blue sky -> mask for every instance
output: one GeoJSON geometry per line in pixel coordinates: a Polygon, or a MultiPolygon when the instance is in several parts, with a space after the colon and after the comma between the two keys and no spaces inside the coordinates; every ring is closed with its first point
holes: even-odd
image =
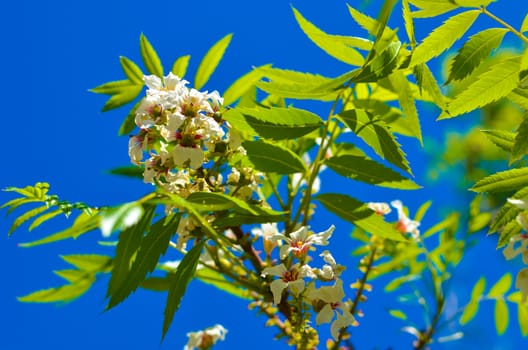
{"type": "MultiPolygon", "coordinates": [[[[0,25],[3,35],[2,61],[4,69],[3,100],[4,140],[2,173],[0,187],[22,186],[40,181],[52,183],[51,192],[71,201],[81,200],[94,205],[110,205],[135,199],[152,189],[149,185],[109,175],[104,171],[129,163],[126,137],[117,138],[117,131],[127,110],[100,113],[106,97],[87,91],[104,82],[123,78],[118,56],[123,55],[139,62],[139,34],[144,33],[157,50],[167,71],[177,56],[191,54],[190,72],[194,72],[201,58],[212,44],[228,33],[234,33],[232,43],[218,69],[206,86],[210,90],[224,91],[234,80],[255,66],[270,63],[277,67],[335,76],[347,70],[347,66],[327,56],[309,41],[297,26],[288,2],[273,0],[261,3],[246,1],[203,1],[199,3],[170,1],[94,1],[87,2],[38,1],[9,2],[0,25]]],[[[226,342],[217,349],[280,349],[288,346],[271,341],[274,331],[264,327],[265,320],[248,311],[247,304],[197,282],[192,283],[164,343],[159,345],[165,294],[139,291],[114,310],[104,312],[105,280],[79,300],[64,306],[20,304],[14,298],[35,290],[58,285],[62,281],[51,273],[66,266],[58,255],[110,251],[97,246],[98,232],[80,240],[29,249],[18,248],[18,243],[32,240],[65,225],[66,220],[45,226],[38,232],[20,231],[7,240],[8,221],[0,220],[0,264],[5,268],[0,288],[0,349],[111,349],[180,349],[186,341],[185,333],[221,322],[229,331],[226,342]]],[[[378,295],[366,311],[366,316],[358,333],[358,348],[409,348],[410,337],[399,332],[400,324],[382,313],[386,306],[382,295],[378,295]],[[380,338],[379,323],[384,323],[384,336],[380,338]],[[374,317],[379,312],[383,317],[378,319],[374,317]]],[[[350,19],[344,1],[290,1],[304,16],[328,32],[338,34],[363,35],[350,19]]],[[[493,281],[505,268],[515,272],[519,265],[505,265],[492,240],[485,238],[478,248],[470,253],[458,276],[460,281],[467,281],[468,287],[460,283],[457,290],[462,299],[481,274],[487,273],[493,281]]],[[[518,348],[523,342],[515,325],[499,340],[493,336],[491,308],[484,307],[486,316],[469,327],[465,348],[483,344],[498,349],[518,348]]],[[[491,8],[518,27],[528,7],[524,2],[501,0],[491,8]]],[[[389,200],[398,195],[415,210],[425,196],[436,196],[434,205],[446,206],[450,199],[441,188],[418,194],[386,192],[389,200]]],[[[405,141],[405,146],[418,181],[425,182],[425,154],[414,141],[405,141]]],[[[439,131],[456,127],[452,121],[436,127],[433,110],[425,109],[422,113],[425,134],[431,139],[440,139],[439,131]]],[[[349,256],[352,245],[348,237],[349,227],[345,226],[339,242],[341,262],[352,267],[356,261],[349,256]]],[[[365,6],[360,0],[349,3],[376,16],[376,6],[365,6]]],[[[323,226],[335,219],[325,216],[313,224],[323,226]]],[[[8,195],[0,193],[0,203],[9,199],[8,195]]],[[[420,31],[430,30],[430,26],[419,24],[420,31]]],[[[395,22],[403,35],[401,22],[395,22]]]]}

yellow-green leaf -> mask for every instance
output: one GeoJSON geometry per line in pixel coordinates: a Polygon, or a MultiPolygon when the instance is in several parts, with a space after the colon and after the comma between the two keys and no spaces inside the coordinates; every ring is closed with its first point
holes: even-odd
{"type": "Polygon", "coordinates": [[[54,210],[39,216],[33,221],[28,230],[31,231],[42,224],[44,222],[53,218],[54,217],[59,215],[63,213],[64,212],[60,209],[55,209],[57,210],[54,210]]]}
{"type": "Polygon", "coordinates": [[[225,105],[229,105],[233,103],[244,95],[250,88],[255,86],[259,80],[263,77],[264,73],[264,68],[271,68],[270,64],[258,67],[257,67],[246,74],[239,78],[224,92],[223,96],[225,105]]]}
{"type": "Polygon", "coordinates": [[[157,53],[151,44],[143,33],[140,36],[140,46],[141,56],[146,68],[148,72],[162,78],[164,73],[162,65],[157,53]]]}
{"type": "Polygon", "coordinates": [[[464,325],[471,321],[476,315],[478,311],[479,307],[479,302],[477,301],[471,301],[464,309],[464,310],[459,321],[461,325],[464,325]]]}
{"type": "Polygon", "coordinates": [[[32,218],[42,213],[48,209],[49,208],[47,205],[43,205],[43,206],[35,208],[27,212],[20,216],[16,219],[14,221],[8,232],[8,236],[12,236],[11,235],[18,227],[32,218]]]}
{"type": "Polygon", "coordinates": [[[485,72],[479,75],[479,77],[464,90],[458,94],[448,103],[447,110],[437,119],[443,119],[455,117],[462,114],[467,113],[496,101],[508,95],[512,90],[516,88],[519,82],[519,72],[520,68],[518,56],[500,61],[492,66],[485,72]]]}
{"type": "Polygon", "coordinates": [[[506,192],[520,189],[524,187],[528,186],[528,167],[521,168],[516,168],[496,173],[488,176],[478,181],[470,190],[477,192],[489,192],[491,193],[506,192]]]}
{"type": "Polygon", "coordinates": [[[522,33],[526,32],[527,30],[528,32],[528,14],[526,14],[521,26],[520,31],[522,33]]]}
{"type": "Polygon", "coordinates": [[[517,130],[517,134],[515,137],[514,143],[512,148],[512,152],[510,162],[510,164],[517,160],[521,158],[528,153],[528,116],[525,116],[523,120],[519,126],[517,130]]]}
{"type": "Polygon", "coordinates": [[[172,67],[171,71],[172,73],[180,78],[183,78],[186,74],[190,58],[190,55],[186,55],[180,57],[176,59],[172,67]]]}
{"type": "Polygon", "coordinates": [[[440,0],[441,1],[421,0],[409,0],[409,2],[420,9],[411,13],[414,18],[425,18],[434,17],[458,8],[457,5],[448,1],[440,0]]]}
{"type": "Polygon", "coordinates": [[[131,60],[124,56],[120,56],[120,63],[123,70],[128,79],[133,82],[140,85],[143,85],[143,73],[139,67],[132,61],[131,60]]]}
{"type": "Polygon", "coordinates": [[[508,152],[512,150],[516,135],[512,132],[501,130],[481,130],[490,141],[500,148],[508,152]]]}
{"type": "Polygon", "coordinates": [[[37,291],[22,297],[18,297],[17,299],[22,302],[44,303],[61,302],[69,302],[79,297],[88,291],[95,281],[95,277],[91,275],[86,275],[86,278],[76,282],[75,284],[69,284],[64,286],[37,291]]]}
{"type": "Polygon", "coordinates": [[[528,336],[528,305],[525,304],[519,301],[517,310],[518,312],[517,317],[518,315],[518,321],[521,332],[521,333],[524,337],[528,336]]]}
{"type": "Polygon", "coordinates": [[[495,325],[498,336],[504,334],[507,329],[509,322],[509,312],[508,307],[506,303],[503,299],[497,299],[495,303],[494,311],[495,325]]]}
{"type": "Polygon", "coordinates": [[[511,287],[512,283],[512,277],[510,273],[507,273],[499,279],[496,283],[490,290],[488,294],[489,299],[490,298],[501,298],[508,292],[511,287]]]}
{"type": "Polygon", "coordinates": [[[480,277],[476,284],[474,286],[471,293],[471,299],[469,300],[475,301],[475,302],[479,300],[482,295],[483,295],[486,288],[486,281],[485,277],[480,277]]]}
{"type": "Polygon", "coordinates": [[[456,15],[449,18],[440,26],[434,30],[417,46],[412,55],[410,66],[412,66],[429,61],[451,47],[457,40],[461,38],[474,22],[481,12],[477,10],[471,10],[456,15]]]}
{"type": "Polygon", "coordinates": [[[404,22],[405,29],[410,42],[411,46],[414,47],[416,43],[416,41],[414,33],[414,25],[412,16],[408,0],[402,0],[402,11],[404,22]]]}
{"type": "Polygon", "coordinates": [[[207,82],[212,74],[215,70],[222,58],[232,38],[232,34],[228,34],[212,46],[206,54],[199,65],[196,73],[195,80],[194,84],[196,89],[201,89],[207,82]]]}
{"type": "Polygon", "coordinates": [[[391,309],[390,311],[389,309],[389,314],[393,317],[403,320],[407,320],[407,316],[406,315],[402,310],[396,309],[391,309]]]}

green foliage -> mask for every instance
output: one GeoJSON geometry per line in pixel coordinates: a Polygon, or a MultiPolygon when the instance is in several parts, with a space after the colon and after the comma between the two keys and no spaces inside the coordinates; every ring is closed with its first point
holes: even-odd
{"type": "Polygon", "coordinates": [[[247,156],[256,169],[265,172],[284,174],[303,173],[306,171],[306,167],[301,158],[287,148],[260,140],[261,141],[247,141],[243,143],[243,145],[247,152],[247,156]]]}
{"type": "Polygon", "coordinates": [[[225,51],[229,45],[232,38],[232,34],[228,34],[212,46],[201,61],[196,73],[194,84],[196,89],[200,89],[206,84],[209,79],[224,55],[225,51]]]}
{"type": "Polygon", "coordinates": [[[174,275],[170,277],[170,283],[164,315],[164,318],[162,334],[162,339],[164,338],[172,322],[175,312],[179,309],[180,303],[189,282],[191,281],[195,274],[201,252],[203,248],[205,241],[196,244],[184,257],[180,263],[174,275]]]}
{"type": "Polygon", "coordinates": [[[524,187],[528,186],[528,168],[521,168],[517,169],[512,169],[500,172],[486,177],[477,182],[471,189],[472,191],[479,192],[488,192],[492,193],[501,192],[507,192],[520,189],[524,187]]]}
{"type": "Polygon", "coordinates": [[[140,50],[142,59],[145,66],[148,72],[161,78],[163,77],[164,73],[163,67],[161,63],[160,59],[157,53],[151,44],[143,33],[140,36],[140,50]]]}
{"type": "Polygon", "coordinates": [[[524,118],[519,127],[517,131],[511,152],[512,154],[510,160],[510,164],[515,161],[523,157],[528,151],[528,118],[524,118]]]}
{"type": "Polygon", "coordinates": [[[175,75],[181,78],[185,77],[190,59],[190,55],[185,55],[176,59],[172,67],[171,72],[175,75]]]}

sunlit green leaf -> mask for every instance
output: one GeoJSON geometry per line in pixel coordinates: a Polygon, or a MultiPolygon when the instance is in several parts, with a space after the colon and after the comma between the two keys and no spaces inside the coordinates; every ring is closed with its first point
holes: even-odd
{"type": "Polygon", "coordinates": [[[491,28],[482,31],[470,37],[452,61],[450,68],[450,72],[446,84],[447,84],[452,80],[461,80],[470,74],[479,66],[481,62],[489,56],[491,52],[499,46],[508,30],[503,28],[491,28]]]}
{"type": "Polygon", "coordinates": [[[374,235],[398,241],[406,241],[402,234],[395,229],[392,225],[386,222],[378,215],[374,211],[370,210],[367,206],[355,199],[346,195],[333,193],[326,193],[316,196],[314,199],[320,202],[325,208],[347,221],[374,235]]]}
{"type": "Polygon", "coordinates": [[[522,227],[514,220],[509,222],[504,226],[500,232],[500,235],[499,240],[497,244],[497,248],[503,247],[509,243],[512,237],[514,237],[521,233],[522,229],[522,227]]]}
{"type": "MultiPolygon", "coordinates": [[[[351,16],[360,26],[369,32],[372,36],[376,36],[377,31],[380,27],[380,23],[375,19],[368,16],[355,9],[347,4],[348,9],[351,16]]],[[[380,40],[391,40],[397,38],[396,31],[386,26],[385,25],[383,33],[380,40]]]]}
{"type": "Polygon", "coordinates": [[[292,139],[302,136],[309,133],[323,125],[321,118],[312,112],[291,107],[293,108],[236,108],[236,110],[242,114],[247,124],[262,137],[275,140],[292,139]]]}
{"type": "Polygon", "coordinates": [[[287,148],[259,140],[261,141],[247,141],[243,143],[243,147],[246,149],[248,158],[255,167],[255,169],[265,172],[267,172],[282,174],[305,173],[306,167],[301,158],[287,148]]]}
{"type": "Polygon", "coordinates": [[[123,70],[128,79],[133,82],[140,85],[143,85],[143,73],[139,67],[132,61],[131,60],[124,56],[120,56],[120,63],[123,70]]]}
{"type": "Polygon", "coordinates": [[[255,86],[260,79],[264,76],[264,68],[271,68],[270,64],[255,68],[246,74],[239,78],[224,92],[223,96],[225,105],[229,105],[233,103],[244,95],[251,87],[255,86]]]}
{"type": "Polygon", "coordinates": [[[476,315],[478,311],[479,307],[479,302],[477,301],[470,301],[470,303],[466,305],[459,321],[461,325],[464,325],[470,322],[476,315]]]}
{"type": "Polygon", "coordinates": [[[439,86],[434,76],[428,67],[425,63],[413,66],[413,73],[416,79],[422,96],[426,93],[430,96],[433,102],[441,109],[445,109],[445,99],[439,86]]]}
{"type": "Polygon", "coordinates": [[[470,10],[456,15],[449,18],[440,26],[435,29],[417,46],[412,55],[410,66],[412,66],[426,62],[440,54],[451,47],[457,40],[461,38],[477,18],[481,12],[477,10],[470,10]]]}
{"type": "Polygon", "coordinates": [[[160,60],[155,50],[151,44],[143,33],[141,33],[140,38],[140,50],[142,59],[146,68],[148,72],[157,76],[161,78],[164,76],[164,71],[160,60]]]}
{"type": "Polygon", "coordinates": [[[352,78],[353,82],[376,82],[382,78],[387,76],[393,72],[398,66],[398,57],[401,47],[401,42],[393,42],[388,45],[386,49],[376,56],[358,71],[352,78]]]}
{"type": "Polygon", "coordinates": [[[512,277],[510,273],[508,273],[504,275],[493,285],[488,294],[488,297],[493,298],[500,298],[504,296],[510,289],[512,285],[512,277]]]}
{"type": "Polygon", "coordinates": [[[526,14],[521,26],[520,31],[522,33],[526,32],[527,30],[528,32],[528,14],[526,14]]]}
{"type": "Polygon", "coordinates": [[[483,295],[486,288],[486,281],[485,277],[480,277],[476,284],[474,286],[471,293],[471,300],[474,301],[478,301],[482,296],[483,295]]]}
{"type": "Polygon", "coordinates": [[[57,209],[41,215],[36,218],[32,223],[28,229],[30,231],[31,231],[39,226],[46,221],[47,221],[63,213],[62,209],[57,209]]]}
{"type": "Polygon", "coordinates": [[[479,192],[488,192],[493,193],[502,192],[506,192],[519,189],[528,186],[528,167],[524,167],[522,168],[516,168],[496,173],[488,176],[478,181],[471,189],[472,191],[479,192]]]}
{"type": "Polygon", "coordinates": [[[164,314],[164,319],[162,333],[162,339],[164,338],[172,322],[175,313],[179,308],[181,300],[185,293],[187,286],[194,276],[205,241],[201,241],[200,243],[195,244],[191,250],[186,254],[180,263],[174,275],[170,276],[170,287],[168,293],[164,314]]]}
{"type": "Polygon", "coordinates": [[[520,327],[521,333],[524,337],[528,336],[528,305],[527,305],[523,303],[518,303],[518,308],[517,306],[518,315],[517,313],[519,326],[520,327]]]}
{"type": "Polygon", "coordinates": [[[86,275],[87,277],[73,284],[69,284],[64,286],[42,290],[17,298],[21,302],[45,303],[62,302],[68,302],[78,298],[88,291],[95,281],[95,277],[90,275],[86,275]]]}
{"type": "Polygon", "coordinates": [[[506,303],[503,299],[497,299],[495,302],[494,313],[495,323],[495,327],[498,335],[504,334],[508,327],[509,321],[509,312],[508,307],[506,303]]]}
{"type": "Polygon", "coordinates": [[[416,42],[415,36],[414,33],[414,25],[412,16],[408,0],[402,0],[402,11],[404,22],[405,29],[408,37],[411,44],[411,46],[415,46],[416,42]]]}
{"type": "Polygon", "coordinates": [[[61,258],[65,261],[74,266],[78,269],[87,272],[94,273],[98,272],[102,272],[109,268],[112,261],[110,257],[105,255],[91,254],[74,254],[72,255],[61,255],[61,258]]]}
{"type": "Polygon", "coordinates": [[[118,133],[119,136],[127,135],[129,134],[135,129],[136,125],[135,121],[136,113],[137,108],[139,107],[143,100],[144,99],[140,99],[139,101],[135,103],[133,107],[131,109],[121,125],[119,130],[118,133]]]}
{"type": "Polygon", "coordinates": [[[512,132],[500,130],[481,130],[489,140],[502,149],[508,152],[512,150],[516,135],[512,132]]]}
{"type": "Polygon", "coordinates": [[[442,1],[420,0],[409,0],[410,3],[421,9],[416,11],[412,12],[412,16],[415,18],[424,18],[435,17],[442,14],[458,8],[456,4],[448,1],[440,0],[442,1]]]}
{"type": "Polygon", "coordinates": [[[11,235],[18,227],[26,222],[31,219],[49,209],[48,205],[44,205],[39,207],[31,209],[17,218],[15,219],[8,232],[8,236],[12,236],[11,235]]]}
{"type": "Polygon", "coordinates": [[[142,90],[142,86],[134,83],[128,80],[123,80],[121,81],[115,81],[104,84],[90,90],[91,91],[97,93],[111,95],[105,104],[102,109],[103,112],[120,107],[134,100],[139,94],[142,90]]]}
{"type": "Polygon", "coordinates": [[[407,320],[407,316],[402,310],[392,309],[390,311],[389,309],[389,314],[393,317],[403,320],[407,320]]]}
{"type": "MultiPolygon", "coordinates": [[[[171,238],[177,230],[180,218],[180,214],[173,214],[173,215],[160,219],[150,227],[146,236],[142,239],[137,248],[137,254],[135,248],[136,242],[128,241],[135,246],[129,245],[127,248],[134,252],[131,258],[133,262],[127,275],[121,279],[120,283],[114,287],[109,301],[108,308],[110,308],[127,298],[133,292],[137,289],[146,276],[156,268],[160,257],[166,253],[171,238]]],[[[123,259],[121,263],[126,263],[127,259],[123,259]]],[[[118,246],[121,242],[121,237],[118,246]]]]}
{"type": "Polygon", "coordinates": [[[492,66],[485,72],[479,75],[479,77],[464,90],[456,95],[448,104],[447,111],[442,114],[438,119],[442,119],[451,118],[474,110],[496,101],[508,95],[513,89],[517,87],[519,80],[519,71],[520,67],[518,57],[502,60],[492,66]]]}
{"type": "Polygon", "coordinates": [[[196,89],[201,89],[207,82],[213,73],[220,62],[232,38],[232,34],[228,34],[221,39],[212,46],[206,54],[200,63],[197,70],[194,84],[196,89]]]}
{"type": "Polygon", "coordinates": [[[329,35],[318,28],[301,15],[299,11],[292,7],[298,24],[311,41],[331,56],[341,61],[352,65],[361,66],[364,60],[362,55],[356,50],[345,43],[346,37],[334,35],[329,35]]]}
{"type": "Polygon", "coordinates": [[[325,161],[325,164],[342,176],[378,186],[408,190],[418,189],[422,188],[411,180],[404,177],[398,173],[370,159],[359,156],[349,155],[343,155],[341,156],[335,156],[325,161]]]}
{"type": "Polygon", "coordinates": [[[515,161],[523,157],[528,151],[528,117],[525,117],[519,126],[517,130],[517,134],[512,148],[512,153],[510,161],[510,164],[515,161]]]}
{"type": "Polygon", "coordinates": [[[412,174],[409,164],[401,147],[385,122],[372,114],[360,109],[348,110],[340,113],[339,116],[354,133],[365,141],[379,156],[407,172],[412,174]]]}
{"type": "Polygon", "coordinates": [[[171,71],[172,73],[180,78],[184,78],[187,72],[188,65],[190,60],[190,55],[185,55],[176,59],[172,67],[171,71]]]}

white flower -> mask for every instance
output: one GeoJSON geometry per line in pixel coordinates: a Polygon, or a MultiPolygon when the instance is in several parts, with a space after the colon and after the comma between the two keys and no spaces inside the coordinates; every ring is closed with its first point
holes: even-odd
{"type": "Polygon", "coordinates": [[[337,264],[331,253],[327,250],[324,250],[319,256],[323,257],[323,260],[327,263],[320,269],[314,269],[315,274],[319,276],[322,280],[333,280],[339,277],[346,268],[344,266],[337,264]]]}
{"type": "Polygon", "coordinates": [[[129,141],[129,145],[128,152],[130,159],[133,164],[139,165],[143,158],[144,140],[143,138],[138,135],[130,137],[129,141]]]}
{"type": "Polygon", "coordinates": [[[219,340],[224,340],[226,335],[228,331],[221,324],[217,324],[213,326],[200,331],[186,333],[189,338],[188,343],[185,345],[184,350],[195,350],[193,349],[204,350],[209,349],[219,340]]]}
{"type": "Polygon", "coordinates": [[[254,235],[263,237],[266,240],[270,240],[272,236],[279,234],[277,223],[265,223],[261,224],[260,228],[253,228],[251,231],[254,235]]]}
{"type": "Polygon", "coordinates": [[[336,319],[331,326],[331,333],[334,339],[338,339],[340,329],[351,325],[355,324],[355,319],[348,309],[347,305],[342,300],[345,295],[342,284],[344,283],[339,278],[334,285],[321,287],[313,290],[309,293],[308,298],[314,301],[319,301],[325,304],[316,316],[316,324],[329,323],[336,315],[336,319]]]}
{"type": "Polygon", "coordinates": [[[399,232],[403,233],[410,233],[413,238],[418,238],[420,233],[417,228],[420,226],[420,222],[412,220],[406,215],[404,211],[402,202],[398,200],[395,200],[390,203],[398,212],[398,221],[395,227],[399,232]]]}
{"type": "Polygon", "coordinates": [[[281,264],[276,266],[265,268],[262,272],[263,277],[268,275],[280,277],[281,278],[275,280],[270,284],[270,288],[273,295],[275,304],[279,304],[281,300],[284,289],[289,288],[294,295],[297,295],[304,290],[305,284],[303,277],[312,277],[311,269],[308,265],[304,265],[300,268],[298,264],[293,265],[290,270],[287,270],[284,264],[281,264]]]}
{"type": "Polygon", "coordinates": [[[172,154],[172,157],[175,165],[180,168],[189,167],[195,169],[199,168],[202,166],[204,159],[204,153],[202,149],[198,147],[186,147],[179,144],[174,147],[172,154]]]}
{"type": "Polygon", "coordinates": [[[286,235],[280,234],[275,235],[270,239],[275,242],[283,240],[286,244],[281,247],[280,252],[281,259],[283,259],[291,252],[298,258],[306,256],[307,253],[311,245],[315,245],[324,246],[328,245],[328,240],[331,236],[336,226],[333,225],[325,231],[316,234],[312,231],[308,231],[309,227],[305,226],[290,234],[290,238],[285,236],[286,235]]]}
{"type": "Polygon", "coordinates": [[[367,205],[370,209],[376,212],[376,214],[377,214],[382,216],[390,213],[391,212],[391,208],[390,207],[387,203],[383,202],[369,202],[367,205]]]}

